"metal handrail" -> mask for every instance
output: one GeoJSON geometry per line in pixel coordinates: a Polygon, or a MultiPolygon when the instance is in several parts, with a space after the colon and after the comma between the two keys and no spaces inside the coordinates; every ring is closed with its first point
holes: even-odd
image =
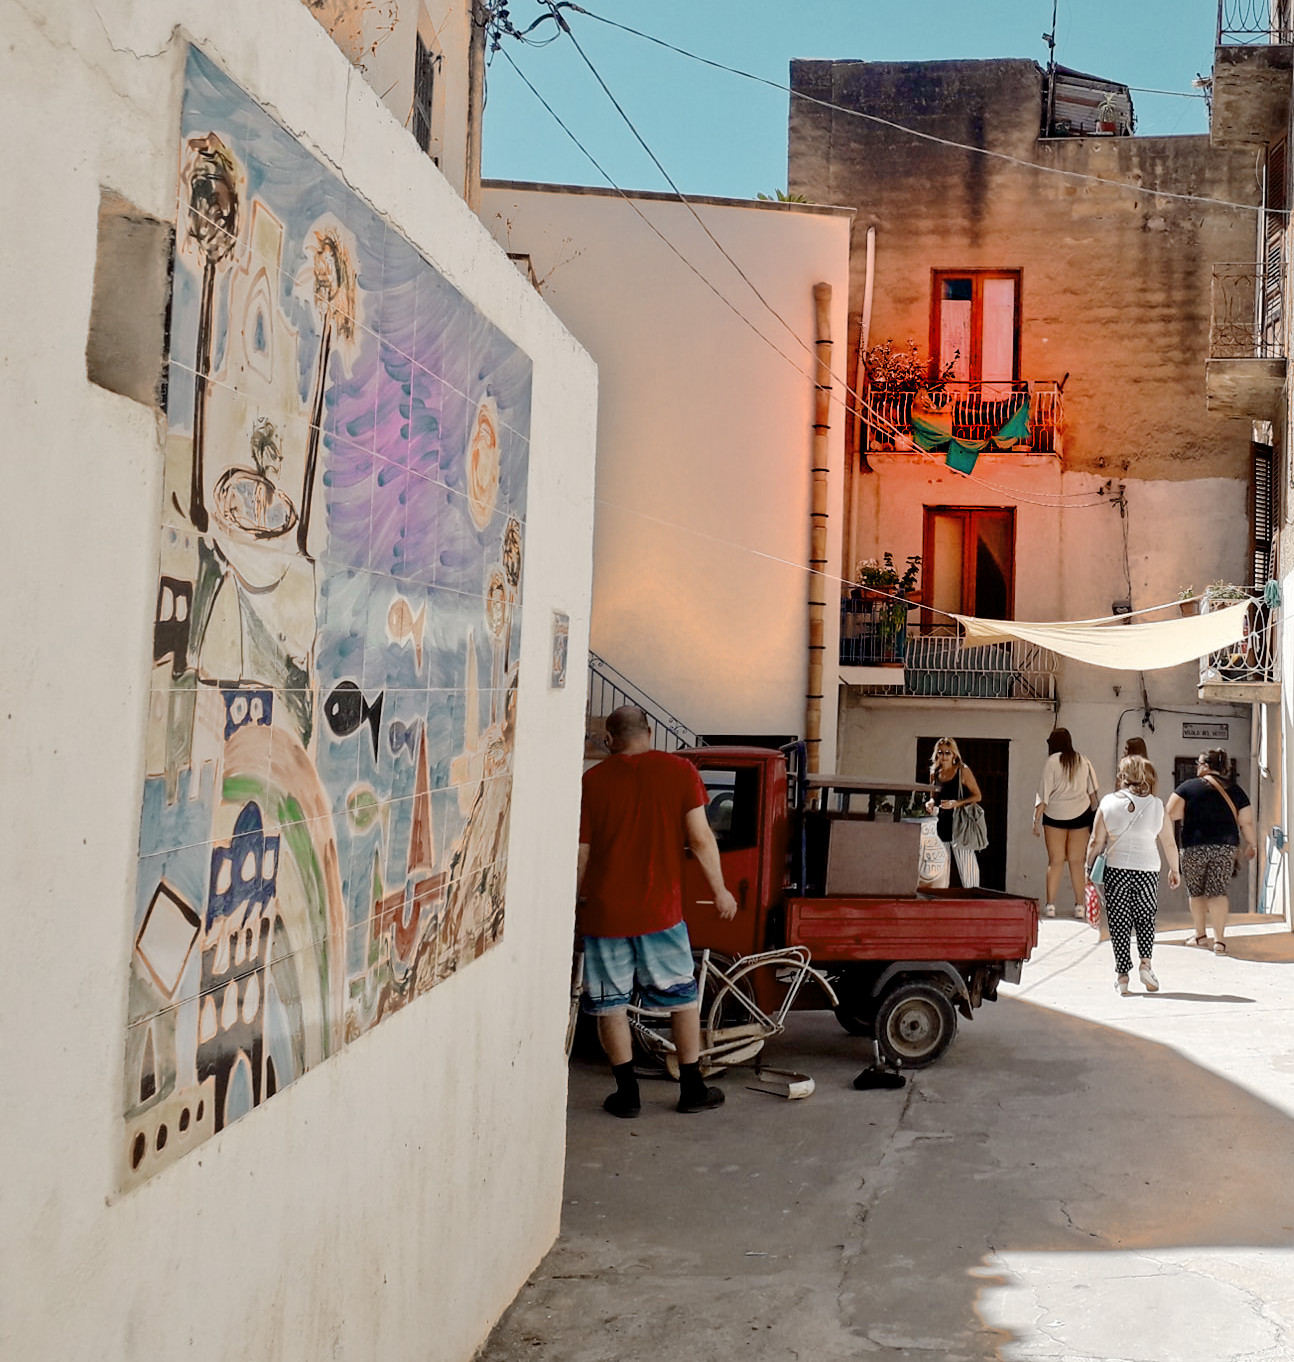
{"type": "MultiPolygon", "coordinates": [[[[924,393],[933,410],[951,412],[953,437],[967,441],[988,441],[1019,408],[1024,397],[1029,396],[1030,408],[1027,439],[1016,448],[1037,452],[1058,452],[1063,410],[1061,384],[1050,380],[989,382],[952,380],[945,382],[938,391],[924,393]]],[[[866,393],[862,415],[862,427],[865,451],[874,453],[914,448],[909,436],[915,392],[871,388],[866,393]]]]}
{"type": "Polygon", "coordinates": [[[654,749],[669,751],[706,745],[704,739],[597,654],[589,650],[589,683],[587,713],[590,717],[602,718],[621,705],[632,704],[641,707],[651,720],[654,749]]]}
{"type": "Polygon", "coordinates": [[[1290,0],[1219,0],[1216,46],[1253,45],[1282,45],[1294,42],[1294,20],[1290,0]]]}

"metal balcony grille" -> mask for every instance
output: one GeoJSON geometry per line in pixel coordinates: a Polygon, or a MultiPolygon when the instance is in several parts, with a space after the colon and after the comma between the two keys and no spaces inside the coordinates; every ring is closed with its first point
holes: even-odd
{"type": "Polygon", "coordinates": [[[842,601],[841,665],[871,666],[902,663],[902,684],[865,684],[858,688],[865,694],[1048,701],[1055,697],[1056,657],[1050,650],[1019,640],[967,648],[952,634],[923,634],[912,628],[895,634],[875,614],[870,618],[856,610],[857,602],[842,601]]]}
{"type": "MultiPolygon", "coordinates": [[[[1244,635],[1239,641],[1227,648],[1203,657],[1200,663],[1200,685],[1212,687],[1241,687],[1280,682],[1279,608],[1267,605],[1262,598],[1251,601],[1244,635]]],[[[1236,603],[1229,600],[1218,600],[1212,604],[1217,610],[1236,603]]],[[[1207,610],[1210,604],[1206,597],[1203,608],[1207,610]]]]}
{"type": "MultiPolygon", "coordinates": [[[[931,405],[940,410],[952,409],[954,438],[965,441],[987,441],[1017,411],[1025,395],[1029,396],[1030,408],[1027,440],[1016,448],[1022,451],[1058,452],[1062,412],[1062,392],[1055,381],[983,382],[949,381],[942,392],[930,394],[931,405]]],[[[909,451],[916,448],[910,436],[914,393],[872,389],[866,394],[862,428],[865,452],[909,451]]]]}
{"type": "Polygon", "coordinates": [[[1279,251],[1271,255],[1265,266],[1252,263],[1220,263],[1213,266],[1209,358],[1214,359],[1277,359],[1285,356],[1285,339],[1279,284],[1281,257],[1279,251]]]}
{"type": "Polygon", "coordinates": [[[1219,0],[1216,46],[1247,45],[1276,45],[1294,43],[1294,31],[1291,0],[1219,0]]]}

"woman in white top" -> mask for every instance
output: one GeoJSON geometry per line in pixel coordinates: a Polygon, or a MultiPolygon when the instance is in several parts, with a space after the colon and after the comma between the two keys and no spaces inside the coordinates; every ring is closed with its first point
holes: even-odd
{"type": "Polygon", "coordinates": [[[1090,761],[1074,749],[1069,730],[1057,727],[1048,737],[1049,756],[1044,766],[1036,799],[1033,820],[1033,835],[1044,835],[1047,856],[1045,916],[1055,917],[1055,901],[1064,868],[1068,863],[1075,900],[1074,917],[1085,917],[1083,860],[1093,822],[1099,787],[1090,761]]]}
{"type": "Polygon", "coordinates": [[[1162,802],[1155,795],[1156,773],[1150,762],[1141,756],[1127,756],[1119,762],[1116,792],[1103,798],[1097,811],[1085,863],[1088,871],[1099,853],[1105,851],[1107,860],[1103,883],[1107,916],[1116,969],[1116,991],[1127,996],[1131,969],[1130,936],[1135,928],[1140,958],[1139,977],[1148,992],[1158,992],[1159,984],[1151,965],[1155,934],[1157,888],[1161,845],[1169,866],[1169,885],[1175,889],[1180,882],[1179,852],[1162,802]]]}

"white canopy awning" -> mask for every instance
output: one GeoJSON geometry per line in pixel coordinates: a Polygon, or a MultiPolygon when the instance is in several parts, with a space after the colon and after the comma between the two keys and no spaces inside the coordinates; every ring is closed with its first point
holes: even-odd
{"type": "Polygon", "coordinates": [[[1071,658],[1097,666],[1124,671],[1151,671],[1189,663],[1241,640],[1250,603],[1243,601],[1193,616],[1150,623],[1126,623],[1127,616],[1075,622],[1021,622],[954,615],[964,630],[963,646],[973,646],[1014,638],[1030,642],[1071,658]]]}

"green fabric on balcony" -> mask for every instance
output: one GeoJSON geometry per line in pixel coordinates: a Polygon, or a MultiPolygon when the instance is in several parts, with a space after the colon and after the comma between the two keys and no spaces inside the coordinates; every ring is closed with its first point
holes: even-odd
{"type": "Polygon", "coordinates": [[[939,409],[934,408],[925,394],[921,392],[913,402],[911,421],[912,436],[915,444],[928,453],[947,448],[946,464],[960,472],[969,473],[974,469],[979,453],[991,444],[995,449],[1005,449],[1028,439],[1030,400],[1025,394],[1022,404],[989,439],[980,441],[959,439],[953,435],[953,403],[939,409]]]}

